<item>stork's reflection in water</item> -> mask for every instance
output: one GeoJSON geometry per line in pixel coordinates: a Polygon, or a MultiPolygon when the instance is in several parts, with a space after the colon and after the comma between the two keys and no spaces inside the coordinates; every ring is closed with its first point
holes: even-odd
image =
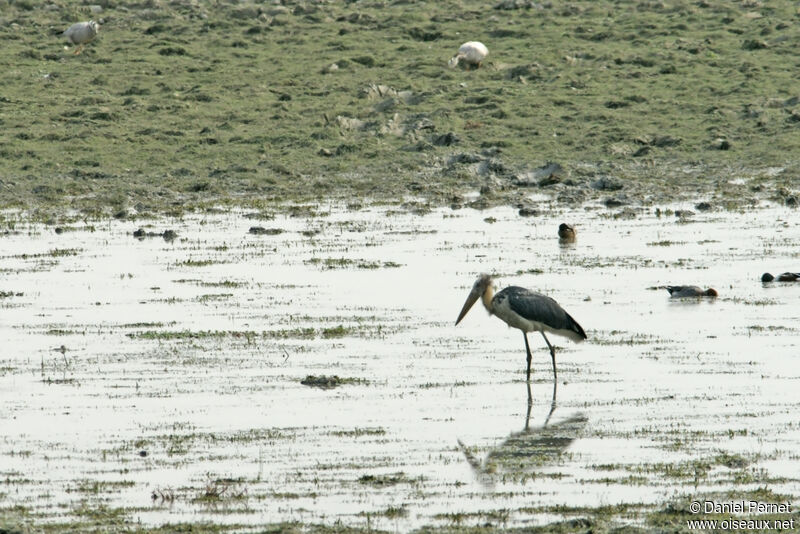
{"type": "Polygon", "coordinates": [[[530,383],[526,383],[528,396],[524,426],[521,431],[513,432],[501,443],[491,448],[483,460],[478,459],[462,441],[458,440],[459,447],[478,477],[483,483],[492,484],[496,475],[522,475],[554,463],[581,434],[588,420],[584,414],[576,413],[560,421],[551,422],[556,406],[556,383],[554,382],[551,406],[541,426],[531,427],[531,414],[533,406],[530,383]]]}

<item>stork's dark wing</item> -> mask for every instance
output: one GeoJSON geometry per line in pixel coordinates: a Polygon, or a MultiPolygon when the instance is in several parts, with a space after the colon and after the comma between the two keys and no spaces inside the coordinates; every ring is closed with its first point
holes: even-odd
{"type": "Polygon", "coordinates": [[[510,308],[516,313],[529,320],[542,323],[556,330],[565,330],[575,332],[582,340],[587,337],[581,326],[551,297],[517,286],[512,286],[502,290],[497,294],[497,298],[504,296],[508,299],[510,308]]]}

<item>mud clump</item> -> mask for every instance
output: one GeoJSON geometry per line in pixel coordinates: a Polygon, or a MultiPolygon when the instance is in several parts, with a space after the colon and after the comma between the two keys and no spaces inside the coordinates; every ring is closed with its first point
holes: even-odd
{"type": "Polygon", "coordinates": [[[309,375],[301,381],[301,384],[310,387],[317,387],[323,389],[331,389],[341,385],[345,382],[336,375],[329,376],[323,375],[317,376],[309,375]]]}
{"type": "Polygon", "coordinates": [[[407,476],[403,472],[384,475],[363,475],[358,480],[359,483],[375,487],[382,487],[393,486],[402,483],[406,483],[410,482],[407,476]]]}
{"type": "Polygon", "coordinates": [[[266,228],[259,226],[252,226],[247,232],[254,235],[278,235],[284,232],[282,229],[276,228],[266,228]]]}

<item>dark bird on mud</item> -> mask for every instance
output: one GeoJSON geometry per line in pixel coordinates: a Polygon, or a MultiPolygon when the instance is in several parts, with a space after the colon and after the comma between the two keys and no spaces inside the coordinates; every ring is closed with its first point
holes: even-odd
{"type": "Polygon", "coordinates": [[[706,297],[717,297],[718,293],[715,289],[711,288],[704,290],[697,286],[668,286],[665,288],[669,291],[671,298],[706,297]]]}
{"type": "Polygon", "coordinates": [[[785,272],[781,274],[776,277],[769,273],[764,273],[761,278],[761,282],[771,282],[775,280],[779,282],[792,282],[800,280],[800,273],[785,272]]]}
{"type": "Polygon", "coordinates": [[[78,45],[74,53],[76,55],[80,53],[84,45],[95,38],[99,30],[99,24],[92,20],[85,22],[81,22],[74,24],[61,34],[68,39],[73,45],[78,45]]]}
{"type": "Polygon", "coordinates": [[[527,355],[527,381],[530,381],[530,368],[532,357],[527,336],[527,332],[540,331],[549,349],[553,364],[554,382],[558,380],[555,359],[555,350],[544,333],[546,332],[566,337],[576,342],[580,342],[587,338],[583,329],[554,299],[539,293],[517,286],[510,286],[495,294],[495,289],[491,276],[483,273],[478,278],[464,304],[455,324],[459,323],[480,297],[490,315],[494,315],[512,327],[522,330],[524,336],[527,355]]]}
{"type": "Polygon", "coordinates": [[[563,242],[574,242],[576,238],[577,233],[573,226],[565,223],[559,224],[558,233],[559,239],[563,242]]]}
{"type": "Polygon", "coordinates": [[[465,64],[468,70],[474,65],[476,69],[480,67],[481,63],[488,55],[488,49],[483,43],[475,41],[471,41],[463,44],[460,47],[457,54],[452,58],[448,62],[449,67],[454,68],[461,62],[465,64]]]}

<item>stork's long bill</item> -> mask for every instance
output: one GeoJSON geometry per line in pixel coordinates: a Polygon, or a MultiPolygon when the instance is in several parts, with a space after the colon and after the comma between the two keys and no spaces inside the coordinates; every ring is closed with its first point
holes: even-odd
{"type": "Polygon", "coordinates": [[[491,279],[488,275],[482,275],[475,283],[463,306],[455,324],[458,325],[459,323],[469,311],[479,298],[483,297],[483,304],[490,313],[492,312],[492,299],[494,295],[494,288],[491,279]]]}
{"type": "Polygon", "coordinates": [[[477,288],[473,288],[463,306],[459,314],[455,324],[458,325],[460,321],[461,321],[478,299],[480,295],[476,289],[477,288]]]}

